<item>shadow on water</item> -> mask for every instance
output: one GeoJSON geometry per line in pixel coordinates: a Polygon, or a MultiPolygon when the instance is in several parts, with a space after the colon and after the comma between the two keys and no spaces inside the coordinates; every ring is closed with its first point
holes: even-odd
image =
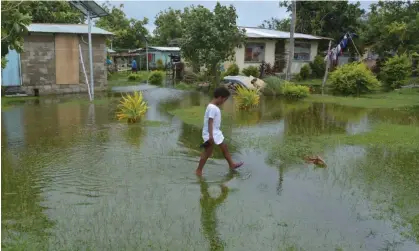
{"type": "Polygon", "coordinates": [[[416,136],[419,120],[417,110],[373,110],[304,102],[288,102],[270,98],[262,99],[259,109],[248,113],[237,112],[231,99],[222,110],[228,117],[224,133],[234,158],[246,162],[237,175],[227,175],[227,166],[220,152],[216,152],[204,169],[205,179],[197,182],[194,174],[201,148],[201,127],[185,123],[166,111],[196,106],[205,107],[210,99],[208,95],[182,92],[177,90],[160,88],[149,88],[143,93],[150,107],[145,120],[157,122],[131,125],[116,121],[115,112],[121,93],[98,97],[93,104],[89,104],[86,96],[68,96],[46,97],[17,104],[2,111],[2,245],[5,250],[289,250],[417,250],[419,239],[418,151],[413,146],[396,148],[381,144],[362,144],[363,133],[373,132],[376,124],[390,125],[379,137],[391,136],[392,125],[416,136]],[[326,160],[328,168],[318,168],[304,163],[301,157],[307,154],[319,154],[326,160]],[[212,197],[211,187],[219,187],[221,179],[221,196],[212,197]],[[358,137],[356,142],[348,136],[358,137]]]}

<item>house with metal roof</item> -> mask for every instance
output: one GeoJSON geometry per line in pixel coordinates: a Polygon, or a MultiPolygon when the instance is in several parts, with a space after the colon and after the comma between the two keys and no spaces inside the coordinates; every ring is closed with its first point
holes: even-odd
{"type": "MultiPolygon", "coordinates": [[[[263,28],[243,27],[238,27],[244,29],[247,39],[246,43],[240,48],[236,48],[235,57],[234,61],[225,63],[224,66],[225,70],[231,63],[236,63],[241,70],[249,66],[259,66],[264,61],[271,64],[272,68],[275,65],[278,72],[284,72],[286,68],[290,34],[289,32],[273,30],[263,28]]],[[[330,40],[330,38],[316,36],[298,33],[294,33],[295,44],[294,55],[294,59],[291,70],[292,73],[299,73],[302,66],[307,63],[312,62],[317,54],[319,41],[324,40],[330,40]]]]}
{"type": "Polygon", "coordinates": [[[136,50],[135,51],[139,53],[137,60],[139,63],[140,68],[146,68],[145,64],[147,60],[146,56],[148,57],[149,67],[151,69],[153,69],[157,67],[157,61],[160,60],[163,64],[163,66],[166,66],[170,61],[170,55],[180,55],[180,48],[178,47],[164,47],[152,46],[148,46],[148,48],[140,48],[136,50]]]}
{"type": "MultiPolygon", "coordinates": [[[[58,94],[67,93],[87,92],[86,77],[90,74],[89,65],[88,34],[88,26],[84,24],[39,24],[35,23],[28,26],[28,34],[24,36],[24,51],[20,54],[14,51],[9,52],[7,56],[8,62],[7,66],[3,71],[2,86],[19,88],[22,91],[30,95],[58,94]]],[[[106,38],[112,35],[112,33],[97,27],[91,27],[93,62],[95,89],[101,90],[105,90],[107,85],[107,76],[106,57],[107,53],[106,38]]]]}

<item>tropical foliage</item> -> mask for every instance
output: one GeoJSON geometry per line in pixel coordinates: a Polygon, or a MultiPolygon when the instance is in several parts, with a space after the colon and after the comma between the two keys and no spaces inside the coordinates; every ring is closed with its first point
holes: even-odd
{"type": "Polygon", "coordinates": [[[181,22],[182,10],[175,10],[169,7],[169,9],[159,12],[156,16],[154,23],[156,27],[153,32],[155,37],[154,42],[157,45],[167,46],[173,41],[182,37],[182,26],[181,22]]]}
{"type": "Polygon", "coordinates": [[[141,119],[144,116],[148,109],[147,103],[143,100],[143,96],[142,92],[135,92],[132,94],[127,94],[126,96],[122,96],[122,101],[121,99],[119,106],[118,104],[118,109],[117,116],[118,120],[125,120],[129,123],[135,123],[141,119]]]}
{"type": "Polygon", "coordinates": [[[376,89],[380,86],[379,82],[372,72],[369,70],[365,64],[361,63],[353,62],[355,63],[346,64],[337,68],[335,71],[330,74],[330,89],[333,94],[339,94],[347,96],[350,95],[358,95],[371,92],[376,89]]]}
{"type": "Polygon", "coordinates": [[[301,69],[299,74],[299,78],[302,80],[307,80],[305,79],[309,78],[311,70],[309,65],[308,64],[304,64],[306,65],[303,65],[301,69]]]}
{"type": "Polygon", "coordinates": [[[291,99],[302,99],[308,96],[309,96],[310,91],[308,86],[298,85],[286,81],[285,80],[281,88],[281,91],[284,96],[291,99]]]}
{"type": "Polygon", "coordinates": [[[249,66],[245,68],[243,68],[242,72],[245,76],[249,76],[258,77],[259,75],[259,70],[257,66],[249,66]]]}
{"type": "Polygon", "coordinates": [[[411,62],[409,58],[406,54],[399,56],[397,55],[388,59],[384,64],[381,71],[380,78],[385,86],[385,88],[390,90],[399,88],[402,86],[408,84],[409,78],[412,74],[412,66],[411,62]]]}
{"type": "Polygon", "coordinates": [[[144,26],[148,24],[149,21],[146,17],[142,20],[137,20],[133,18],[128,18],[124,11],[124,5],[120,3],[119,7],[115,7],[108,2],[103,4],[102,6],[110,15],[100,18],[96,21],[95,26],[105,29],[114,33],[112,40],[112,46],[116,49],[127,49],[140,48],[145,45],[144,36],[147,37],[149,34],[148,30],[144,26]]]}
{"type": "Polygon", "coordinates": [[[319,78],[324,76],[325,70],[326,65],[325,64],[324,57],[317,55],[314,59],[314,61],[310,63],[310,67],[312,72],[312,76],[316,78],[319,78]]]}
{"type": "Polygon", "coordinates": [[[215,83],[219,83],[220,69],[219,65],[223,62],[227,61],[234,56],[235,48],[242,46],[245,38],[244,30],[238,28],[236,24],[237,14],[233,5],[227,6],[222,6],[218,1],[213,11],[210,10],[200,5],[187,8],[183,12],[181,21],[182,27],[182,38],[180,42],[183,57],[188,61],[192,63],[193,68],[196,70],[205,65],[210,71],[215,83]]]}
{"type": "Polygon", "coordinates": [[[159,86],[163,84],[164,76],[164,72],[160,71],[153,71],[150,75],[148,81],[150,84],[159,86]]]}
{"type": "Polygon", "coordinates": [[[236,108],[240,110],[248,110],[250,109],[258,106],[260,101],[260,94],[259,90],[255,89],[249,89],[239,86],[241,87],[238,87],[234,96],[233,97],[235,104],[236,108]]]}

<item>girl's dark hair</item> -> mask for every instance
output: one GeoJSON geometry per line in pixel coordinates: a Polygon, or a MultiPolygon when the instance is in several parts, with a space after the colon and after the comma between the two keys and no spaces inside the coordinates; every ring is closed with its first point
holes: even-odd
{"type": "Polygon", "coordinates": [[[230,93],[228,89],[224,87],[219,87],[215,89],[214,94],[214,98],[222,97],[223,98],[228,98],[230,95],[230,93]]]}

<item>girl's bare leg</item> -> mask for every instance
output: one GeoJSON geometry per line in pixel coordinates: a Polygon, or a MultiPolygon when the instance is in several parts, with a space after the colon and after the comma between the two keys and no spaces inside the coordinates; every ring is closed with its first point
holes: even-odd
{"type": "Polygon", "coordinates": [[[213,144],[212,144],[205,148],[201,155],[198,167],[196,170],[196,175],[198,176],[202,176],[202,174],[203,168],[208,158],[212,155],[213,149],[213,144]]]}

